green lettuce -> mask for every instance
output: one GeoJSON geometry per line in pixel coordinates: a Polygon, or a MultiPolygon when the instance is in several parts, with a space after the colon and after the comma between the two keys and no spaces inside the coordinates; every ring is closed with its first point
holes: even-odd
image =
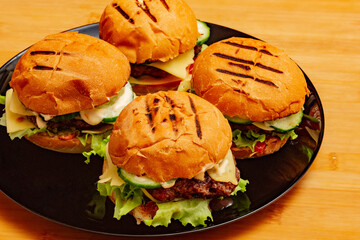
{"type": "Polygon", "coordinates": [[[52,118],[51,121],[58,122],[60,122],[73,119],[81,114],[78,113],[80,112],[74,112],[76,113],[71,113],[62,115],[58,115],[52,118]]]}
{"type": "Polygon", "coordinates": [[[241,130],[237,129],[233,131],[232,135],[233,135],[232,139],[236,146],[239,147],[249,147],[254,153],[254,149],[257,142],[264,142],[266,138],[266,135],[264,134],[258,134],[250,130],[246,132],[242,132],[241,130]]]}
{"type": "Polygon", "coordinates": [[[0,95],[0,104],[5,105],[5,103],[6,97],[2,95],[0,95]]]}
{"type": "Polygon", "coordinates": [[[0,126],[5,126],[6,128],[6,113],[3,113],[2,117],[0,119],[0,126]]]}
{"type": "MultiPolygon", "coordinates": [[[[86,157],[85,163],[89,163],[90,161],[90,157],[93,155],[98,155],[103,158],[105,157],[106,150],[106,146],[109,140],[110,136],[110,131],[102,134],[90,134],[91,136],[91,151],[85,152],[82,153],[84,157],[86,157]]],[[[78,138],[84,146],[85,145],[89,134],[87,134],[82,137],[78,137],[78,138]]]]}
{"type": "Polygon", "coordinates": [[[45,132],[48,130],[45,128],[37,129],[39,128],[35,128],[33,129],[26,129],[11,133],[9,133],[10,139],[13,140],[16,138],[18,138],[20,139],[25,136],[30,136],[38,133],[45,132]]]}
{"type": "Polygon", "coordinates": [[[272,135],[275,136],[279,137],[282,140],[289,137],[293,140],[297,138],[299,136],[294,132],[296,131],[292,130],[284,133],[273,132],[272,135]]]}
{"type": "Polygon", "coordinates": [[[250,183],[248,182],[250,181],[246,180],[240,178],[238,185],[235,189],[231,194],[231,196],[236,196],[239,191],[243,193],[246,191],[246,185],[250,183]]]}
{"type": "Polygon", "coordinates": [[[202,226],[206,226],[205,221],[209,218],[213,220],[211,212],[209,208],[209,200],[197,199],[191,199],[175,202],[157,203],[158,209],[153,219],[147,220],[143,220],[146,225],[155,227],[158,226],[163,226],[167,227],[171,220],[172,219],[179,220],[184,226],[190,224],[195,227],[202,225],[202,226]]]}
{"type": "Polygon", "coordinates": [[[122,216],[126,215],[128,213],[135,208],[143,203],[143,193],[140,188],[138,188],[126,183],[120,186],[111,186],[109,182],[105,183],[97,183],[97,189],[101,196],[112,196],[115,191],[115,203],[114,218],[120,220],[122,216]]]}

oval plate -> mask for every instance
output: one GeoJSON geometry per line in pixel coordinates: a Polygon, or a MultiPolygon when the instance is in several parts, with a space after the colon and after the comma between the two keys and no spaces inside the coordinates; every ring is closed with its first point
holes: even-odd
{"type": "MultiPolygon", "coordinates": [[[[315,125],[305,119],[297,130],[299,136],[295,141],[290,141],[278,152],[269,156],[256,159],[238,160],[237,165],[241,172],[242,178],[250,181],[245,194],[240,194],[234,198],[233,206],[213,213],[214,221],[208,223],[207,227],[195,229],[189,226],[184,227],[179,222],[175,221],[167,227],[148,227],[143,224],[137,225],[133,217],[125,216],[119,221],[112,217],[114,205],[107,199],[105,205],[105,216],[101,219],[96,219],[91,215],[94,199],[97,195],[96,184],[102,168],[102,159],[94,157],[88,165],[84,163],[84,158],[80,155],[58,153],[39,148],[24,139],[11,141],[6,132],[5,127],[0,127],[0,188],[3,193],[24,207],[37,214],[53,221],[83,230],[105,234],[124,236],[160,236],[186,233],[204,230],[240,219],[254,213],[268,205],[280,197],[295,185],[298,180],[305,174],[313,162],[322,142],[324,127],[324,114],[320,99],[312,83],[304,72],[311,94],[306,100],[304,113],[316,113],[320,119],[320,124],[315,124],[316,131],[311,131],[317,140],[315,142],[305,129],[315,125]]],[[[208,44],[233,36],[255,38],[244,33],[218,25],[209,23],[211,34],[208,44]]],[[[0,94],[4,95],[7,89],[11,74],[23,51],[6,63],[0,70],[0,94]]],[[[92,24],[69,30],[98,37],[98,24],[92,24]]],[[[0,111],[4,107],[0,105],[0,111]]]]}

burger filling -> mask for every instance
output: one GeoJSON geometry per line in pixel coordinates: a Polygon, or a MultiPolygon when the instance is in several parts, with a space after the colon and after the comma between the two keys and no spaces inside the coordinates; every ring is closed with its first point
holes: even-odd
{"type": "Polygon", "coordinates": [[[210,199],[219,198],[234,195],[239,191],[244,192],[247,181],[240,178],[240,172],[236,167],[230,149],[225,159],[211,168],[203,172],[204,176],[204,180],[194,179],[175,179],[168,181],[172,184],[159,183],[154,187],[156,183],[151,183],[145,184],[148,178],[142,181],[127,174],[124,177],[123,171],[113,164],[107,150],[106,157],[106,169],[99,178],[98,185],[98,190],[102,196],[111,196],[115,202],[115,206],[114,217],[119,219],[128,213],[132,214],[138,221],[139,224],[142,220],[147,226],[166,226],[171,222],[171,218],[179,220],[184,225],[189,223],[194,226],[202,225],[206,226],[205,222],[208,218],[213,219],[209,207],[210,199]],[[226,180],[222,181],[215,180],[211,176],[216,176],[221,174],[225,175],[226,180]],[[233,172],[233,177],[228,175],[233,172]],[[236,180],[235,184],[230,181],[236,180]]]}
{"type": "MultiPolygon", "coordinates": [[[[11,139],[20,138],[43,132],[51,135],[53,134],[65,136],[61,139],[67,140],[71,137],[84,137],[88,134],[101,134],[110,130],[117,117],[121,111],[134,97],[130,84],[128,82],[119,93],[119,94],[110,99],[109,102],[90,110],[72,113],[64,115],[47,115],[34,112],[28,109],[21,103],[13,89],[9,89],[6,93],[5,110],[2,123],[6,126],[11,139]]],[[[85,144],[87,140],[79,139],[85,144]]]]}
{"type": "Polygon", "coordinates": [[[292,140],[297,138],[297,135],[294,130],[301,123],[303,115],[303,110],[300,110],[299,112],[286,117],[271,121],[259,122],[254,122],[247,120],[235,117],[227,117],[233,130],[233,143],[234,147],[242,148],[243,147],[249,148],[253,153],[264,153],[266,146],[266,142],[271,140],[276,139],[282,140],[291,138],[292,140]]]}
{"type": "Polygon", "coordinates": [[[155,62],[147,64],[131,64],[131,77],[129,81],[132,85],[134,90],[137,94],[142,95],[149,93],[155,92],[161,90],[176,90],[181,81],[191,77],[189,70],[194,61],[195,52],[194,48],[188,51],[167,62],[155,62]]]}
{"type": "Polygon", "coordinates": [[[190,82],[194,60],[199,53],[206,48],[205,42],[207,41],[210,36],[210,29],[204,21],[197,20],[198,32],[199,30],[199,36],[195,47],[171,60],[166,62],[156,62],[141,64],[131,64],[131,77],[129,81],[132,85],[135,92],[140,95],[144,95],[148,93],[156,92],[162,90],[175,90],[186,91],[190,89],[190,82]]]}

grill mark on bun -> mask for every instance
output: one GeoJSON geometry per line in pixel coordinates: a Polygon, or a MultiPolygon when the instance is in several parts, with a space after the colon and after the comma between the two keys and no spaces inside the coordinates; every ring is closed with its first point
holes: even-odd
{"type": "Polygon", "coordinates": [[[131,18],[130,17],[119,5],[116,4],[118,3],[113,3],[112,5],[125,19],[129,21],[129,23],[134,24],[134,20],[131,18]]]}
{"type": "MultiPolygon", "coordinates": [[[[270,71],[283,74],[281,73],[284,73],[280,70],[264,65],[260,63],[256,63],[256,64],[252,61],[234,57],[232,56],[220,53],[215,53],[212,55],[214,55],[221,58],[233,61],[251,65],[270,71]]],[[[246,78],[255,78],[252,76],[246,75],[229,71],[228,70],[220,69],[216,69],[216,71],[231,75],[238,76],[246,78]]],[[[249,66],[249,69],[245,66],[241,64],[238,64],[230,62],[228,64],[233,66],[237,66],[248,70],[252,69],[249,66]]]]}
{"type": "Polygon", "coordinates": [[[197,113],[197,111],[192,98],[189,95],[189,99],[191,107],[192,110],[195,115],[195,122],[197,135],[201,140],[202,138],[202,132],[201,127],[197,113]]]}
{"type": "Polygon", "coordinates": [[[153,118],[151,110],[149,106],[148,101],[146,101],[146,109],[147,113],[145,113],[145,117],[146,116],[148,120],[148,124],[150,125],[150,129],[151,127],[153,134],[155,131],[155,127],[153,125],[153,118]]]}
{"type": "MultiPolygon", "coordinates": [[[[175,106],[172,99],[166,95],[165,94],[165,99],[168,104],[170,105],[169,114],[169,118],[171,122],[174,133],[177,133],[178,131],[178,129],[176,125],[177,121],[176,120],[176,114],[175,116],[173,108],[175,107],[175,106]]],[[[163,122],[166,122],[164,118],[163,122]]]]}
{"type": "Polygon", "coordinates": [[[266,54],[272,56],[277,57],[279,56],[275,56],[267,50],[263,49],[262,49],[258,52],[266,54]]]}
{"type": "Polygon", "coordinates": [[[277,56],[272,54],[272,53],[265,49],[260,49],[259,51],[256,47],[252,46],[245,45],[241,44],[228,41],[222,43],[237,47],[246,49],[261,52],[259,53],[263,53],[266,54],[270,56],[279,57],[277,56]]]}
{"type": "Polygon", "coordinates": [[[57,68],[55,69],[52,67],[45,66],[37,65],[33,67],[33,69],[38,70],[51,70],[60,71],[63,69],[57,68]]]}
{"type": "Polygon", "coordinates": [[[235,76],[245,78],[255,79],[254,78],[253,76],[243,74],[230,71],[223,69],[216,69],[216,71],[226,74],[235,76]]]}
{"type": "Polygon", "coordinates": [[[151,14],[150,10],[145,1],[145,0],[140,3],[139,0],[136,0],[136,5],[143,10],[153,22],[157,22],[157,20],[155,16],[151,14]]]}
{"type": "Polygon", "coordinates": [[[34,51],[30,52],[30,55],[70,55],[70,53],[64,52],[47,51],[46,51],[47,50],[43,51],[34,51]]]}
{"type": "Polygon", "coordinates": [[[271,71],[278,73],[281,73],[282,75],[283,71],[270,67],[264,65],[260,63],[256,63],[256,65],[254,66],[258,67],[271,71]]]}
{"type": "Polygon", "coordinates": [[[251,70],[250,66],[245,65],[241,64],[234,63],[232,62],[228,62],[229,65],[234,66],[247,70],[251,70]]]}
{"type": "Polygon", "coordinates": [[[226,74],[235,76],[239,77],[252,79],[256,81],[257,82],[278,88],[278,86],[272,82],[267,80],[263,80],[261,79],[255,78],[252,76],[243,74],[230,71],[223,69],[216,69],[216,71],[226,74]]]}
{"type": "Polygon", "coordinates": [[[256,47],[244,45],[241,44],[228,41],[224,42],[224,43],[229,45],[234,46],[241,48],[247,49],[249,50],[258,51],[258,49],[256,47]]]}
{"type": "Polygon", "coordinates": [[[31,54],[29,55],[59,55],[59,53],[57,53],[54,51],[33,51],[29,53],[31,54]]]}
{"type": "Polygon", "coordinates": [[[240,58],[238,58],[228,55],[220,53],[216,53],[212,54],[214,55],[221,58],[234,61],[237,62],[253,65],[254,65],[254,62],[249,60],[245,60],[240,58]]]}
{"type": "Polygon", "coordinates": [[[164,7],[168,10],[169,10],[169,7],[166,1],[167,0],[160,0],[164,7]]]}
{"type": "Polygon", "coordinates": [[[261,83],[271,86],[278,88],[278,86],[272,82],[267,80],[264,80],[256,78],[254,80],[260,83],[261,83]]]}

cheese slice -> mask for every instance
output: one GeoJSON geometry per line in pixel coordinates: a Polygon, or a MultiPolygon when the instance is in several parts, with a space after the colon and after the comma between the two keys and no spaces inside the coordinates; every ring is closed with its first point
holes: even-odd
{"type": "Polygon", "coordinates": [[[212,168],[208,170],[207,171],[207,172],[212,179],[216,181],[223,182],[230,182],[236,185],[238,184],[238,182],[236,178],[236,170],[234,158],[230,149],[227,154],[223,160],[218,164],[212,168]]]}
{"type": "MultiPolygon", "coordinates": [[[[11,133],[31,128],[35,128],[36,126],[26,118],[26,116],[11,111],[10,104],[11,106],[12,98],[17,98],[16,94],[14,95],[13,89],[9,89],[6,93],[6,100],[5,107],[6,119],[7,133],[11,133]]],[[[18,98],[17,101],[19,101],[18,98]]]]}
{"type": "Polygon", "coordinates": [[[158,68],[171,74],[179,78],[184,79],[186,78],[187,74],[187,67],[194,62],[193,57],[194,59],[194,49],[192,49],[188,51],[167,62],[154,62],[147,65],[152,66],[158,68]]]}
{"type": "Polygon", "coordinates": [[[119,168],[115,165],[114,165],[108,152],[108,144],[106,147],[106,157],[103,161],[107,161],[107,167],[103,173],[99,178],[101,180],[97,181],[101,183],[110,182],[111,187],[112,186],[120,186],[125,183],[124,182],[119,176],[117,171],[118,169],[119,168]]]}
{"type": "MultiPolygon", "coordinates": [[[[9,109],[14,113],[21,114],[19,115],[30,116],[35,114],[30,110],[26,109],[26,107],[22,104],[18,98],[18,96],[16,92],[14,91],[12,91],[12,97],[10,102],[10,106],[9,109]]],[[[12,88],[11,90],[13,90],[12,88]]]]}

